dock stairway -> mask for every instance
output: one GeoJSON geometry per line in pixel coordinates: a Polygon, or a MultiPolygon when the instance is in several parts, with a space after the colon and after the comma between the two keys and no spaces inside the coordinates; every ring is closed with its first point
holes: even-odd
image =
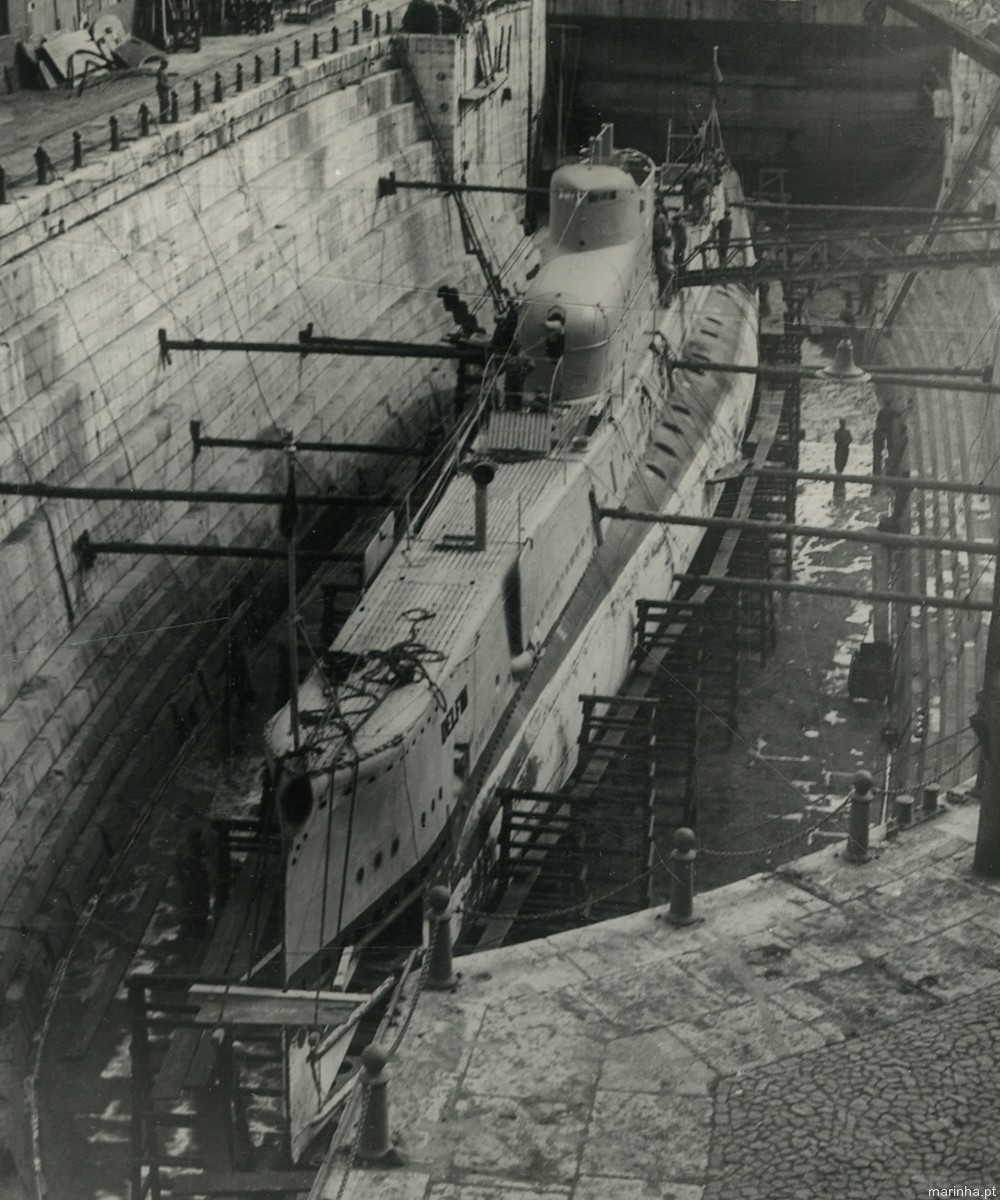
{"type": "MultiPolygon", "coordinates": [[[[680,774],[683,763],[684,795],[676,824],[691,824],[695,808],[695,775],[699,735],[713,726],[722,730],[727,748],[731,743],[737,722],[740,634],[742,605],[720,591],[701,599],[637,600],[637,638],[634,658],[639,672],[649,675],[648,693],[657,697],[662,714],[661,722],[669,722],[675,741],[671,749],[672,768],[680,774]]],[[[658,755],[662,771],[665,755],[658,755]]]]}
{"type": "Polygon", "coordinates": [[[659,714],[656,700],[631,700],[599,695],[583,695],[578,768],[562,793],[510,788],[501,793],[502,815],[498,847],[498,878],[503,894],[495,912],[485,920],[475,939],[480,948],[552,934],[572,924],[602,920],[651,905],[652,890],[659,714]]]}

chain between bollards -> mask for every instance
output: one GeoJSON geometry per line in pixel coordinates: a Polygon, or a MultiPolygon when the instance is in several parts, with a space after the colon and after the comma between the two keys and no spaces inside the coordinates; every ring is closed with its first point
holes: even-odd
{"type": "Polygon", "coordinates": [[[432,888],[428,894],[429,958],[424,983],[425,988],[433,990],[446,990],[454,988],[457,982],[452,964],[451,921],[452,916],[451,895],[448,888],[439,885],[432,888]]]}
{"type": "Polygon", "coordinates": [[[860,865],[872,859],[869,850],[870,818],[869,813],[872,796],[873,778],[869,772],[861,770],[854,775],[850,803],[847,844],[843,854],[845,861],[860,865]]]}
{"type": "Polygon", "coordinates": [[[697,920],[693,913],[694,885],[694,873],[697,856],[696,845],[696,835],[690,828],[682,827],[674,831],[671,855],[671,877],[669,910],[665,918],[669,923],[678,926],[690,925],[697,920]]]}

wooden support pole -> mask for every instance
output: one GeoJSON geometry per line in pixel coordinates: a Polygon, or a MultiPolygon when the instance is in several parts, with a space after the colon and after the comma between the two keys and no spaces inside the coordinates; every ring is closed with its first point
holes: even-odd
{"type": "Polygon", "coordinates": [[[597,512],[600,517],[629,520],[652,524],[672,524],[718,530],[737,530],[743,532],[802,536],[880,545],[900,549],[909,549],[922,547],[985,555],[994,555],[998,552],[996,543],[953,539],[942,539],[931,536],[888,533],[875,530],[850,530],[797,524],[715,517],[701,517],[676,513],[664,513],[652,510],[598,507],[597,512]]]}
{"type": "Polygon", "coordinates": [[[868,590],[831,585],[823,586],[780,580],[770,580],[758,578],[701,575],[689,573],[680,573],[674,576],[674,582],[684,582],[713,587],[727,587],[748,590],[765,589],[778,592],[807,594],[821,596],[850,598],[873,603],[880,601],[903,604],[911,607],[951,609],[965,611],[990,612],[993,606],[988,602],[901,592],[868,590]]]}
{"type": "MultiPolygon", "coordinates": [[[[861,377],[839,379],[835,376],[825,377],[813,368],[796,366],[735,364],[693,359],[680,359],[670,363],[671,372],[682,370],[702,374],[707,372],[725,374],[751,374],[763,379],[784,382],[797,379],[836,384],[849,384],[859,382],[861,377]]],[[[871,375],[875,383],[915,388],[936,389],[952,392],[985,395],[1000,395],[1000,384],[973,382],[951,376],[935,377],[932,371],[927,377],[894,374],[891,368],[866,367],[858,368],[871,375]]]]}
{"type": "Polygon", "coordinates": [[[838,483],[852,483],[935,491],[977,495],[1000,496],[1000,486],[983,483],[966,483],[915,476],[894,476],[827,472],[823,471],[794,470],[775,467],[756,467],[748,463],[742,474],[761,478],[838,483]]]}

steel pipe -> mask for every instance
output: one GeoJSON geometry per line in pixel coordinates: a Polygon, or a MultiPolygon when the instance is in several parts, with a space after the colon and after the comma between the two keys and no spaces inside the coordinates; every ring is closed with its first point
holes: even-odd
{"type": "Polygon", "coordinates": [[[770,467],[756,467],[748,463],[741,475],[765,478],[825,482],[866,484],[905,488],[990,496],[1000,496],[1000,486],[982,483],[970,484],[920,477],[873,475],[801,470],[770,467]]]}

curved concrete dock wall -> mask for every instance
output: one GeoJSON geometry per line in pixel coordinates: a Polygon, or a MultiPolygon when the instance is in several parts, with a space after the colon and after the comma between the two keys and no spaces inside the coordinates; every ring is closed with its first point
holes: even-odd
{"type": "MultiPolygon", "coordinates": [[[[434,147],[408,82],[386,39],[302,66],[137,142],[45,188],[18,189],[0,214],[0,479],[97,486],[281,490],[284,470],[280,452],[203,451],[194,465],[187,422],[198,417],[205,433],[251,438],[291,428],[299,439],[410,441],[450,398],[455,367],[426,360],[175,353],[169,366],[159,360],[157,333],[211,339],[293,340],[309,321],[318,333],[434,342],[455,327],[435,296],[441,283],[457,287],[472,304],[485,290],[475,258],[467,253],[454,201],[433,192],[405,191],[379,201],[376,180],[393,169],[403,179],[439,179],[434,147]]],[[[204,560],[102,556],[85,572],[72,551],[77,538],[264,544],[276,538],[276,513],[267,508],[0,498],[0,611],[5,669],[0,675],[0,992],[3,996],[0,1129],[20,1166],[28,1154],[20,1094],[33,1022],[90,882],[153,793],[184,735],[173,726],[167,703],[191,684],[206,633],[222,623],[239,566],[204,560]]],[[[499,7],[485,18],[491,44],[509,47],[508,81],[469,108],[481,136],[460,138],[468,180],[516,186],[524,182],[531,103],[540,104],[544,64],[544,21],[541,0],[499,7]]],[[[477,227],[501,264],[523,245],[520,196],[472,196],[477,227]]],[[[319,486],[380,488],[386,460],[302,454],[304,467],[319,486]]]]}

